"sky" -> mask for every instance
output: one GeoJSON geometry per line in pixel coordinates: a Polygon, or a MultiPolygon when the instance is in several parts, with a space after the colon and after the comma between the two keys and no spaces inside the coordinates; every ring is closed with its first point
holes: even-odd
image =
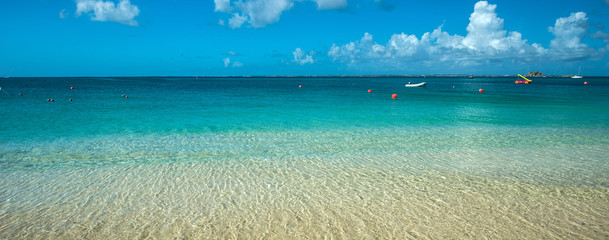
{"type": "Polygon", "coordinates": [[[86,0],[1,0],[0,5],[0,76],[235,76],[290,75],[465,74],[516,75],[536,70],[548,75],[577,74],[581,66],[582,76],[609,76],[609,0],[538,0],[455,1],[361,0],[86,0]]]}

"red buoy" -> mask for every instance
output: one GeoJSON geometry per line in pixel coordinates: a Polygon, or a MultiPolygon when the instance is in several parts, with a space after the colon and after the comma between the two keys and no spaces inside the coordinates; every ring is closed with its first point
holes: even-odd
{"type": "Polygon", "coordinates": [[[54,99],[51,99],[51,102],[54,102],[54,99]]]}
{"type": "Polygon", "coordinates": [[[72,99],[69,99],[69,101],[72,101],[72,99]]]}
{"type": "Polygon", "coordinates": [[[393,99],[397,98],[397,94],[393,93],[395,94],[392,94],[392,99],[393,99]]]}
{"type": "Polygon", "coordinates": [[[69,88],[73,90],[75,88],[72,86],[69,88]]]}
{"type": "Polygon", "coordinates": [[[47,99],[48,102],[50,102],[50,99],[47,99]]]}
{"type": "Polygon", "coordinates": [[[587,85],[587,82],[584,82],[584,85],[587,85]]]}
{"type": "Polygon", "coordinates": [[[128,98],[127,94],[125,97],[126,98],[128,98]]]}
{"type": "Polygon", "coordinates": [[[368,93],[371,93],[373,91],[370,89],[369,88],[368,93]]]}
{"type": "Polygon", "coordinates": [[[483,89],[479,89],[479,92],[482,93],[483,91],[483,89]]]}
{"type": "Polygon", "coordinates": [[[299,88],[302,88],[302,85],[299,85],[299,88]]]}

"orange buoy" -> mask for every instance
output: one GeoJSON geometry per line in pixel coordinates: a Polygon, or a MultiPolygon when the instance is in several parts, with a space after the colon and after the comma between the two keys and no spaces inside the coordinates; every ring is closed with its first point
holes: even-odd
{"type": "Polygon", "coordinates": [[[483,91],[483,89],[479,89],[479,92],[482,93],[483,91]]]}
{"type": "Polygon", "coordinates": [[[50,102],[50,99],[47,99],[48,102],[50,102]]]}
{"type": "Polygon", "coordinates": [[[396,99],[397,98],[397,94],[393,93],[395,94],[392,94],[392,99],[396,99]]]}
{"type": "Polygon", "coordinates": [[[299,88],[302,88],[302,85],[299,85],[299,88]]]}
{"type": "Polygon", "coordinates": [[[587,85],[587,82],[584,82],[584,85],[587,85]]]}
{"type": "Polygon", "coordinates": [[[369,88],[368,93],[371,93],[373,91],[370,89],[369,88]]]}

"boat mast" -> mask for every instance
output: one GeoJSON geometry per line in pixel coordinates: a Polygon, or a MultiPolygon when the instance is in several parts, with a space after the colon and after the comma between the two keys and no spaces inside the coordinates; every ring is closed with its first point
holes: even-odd
{"type": "Polygon", "coordinates": [[[1,88],[3,87],[0,87],[0,92],[3,92],[10,96],[11,96],[10,93],[9,93],[6,91],[1,88]]]}

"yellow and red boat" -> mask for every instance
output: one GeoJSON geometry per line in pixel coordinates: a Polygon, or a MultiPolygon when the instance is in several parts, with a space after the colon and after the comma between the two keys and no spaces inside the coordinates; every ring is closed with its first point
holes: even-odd
{"type": "Polygon", "coordinates": [[[518,84],[528,84],[533,81],[531,80],[530,80],[523,76],[519,74],[517,75],[525,80],[516,80],[515,83],[518,84]]]}

